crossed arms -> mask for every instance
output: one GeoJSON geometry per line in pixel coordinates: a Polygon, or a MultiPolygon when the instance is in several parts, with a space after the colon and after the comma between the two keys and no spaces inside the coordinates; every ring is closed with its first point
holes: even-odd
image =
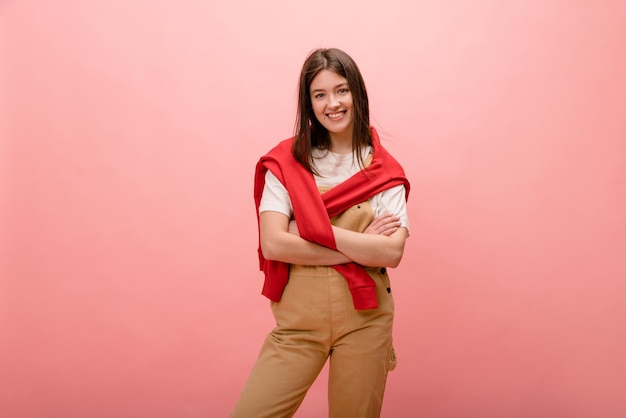
{"type": "Polygon", "coordinates": [[[263,255],[266,259],[279,261],[292,264],[313,265],[332,265],[353,262],[366,266],[375,267],[397,267],[402,257],[405,243],[408,233],[405,227],[400,227],[399,218],[388,214],[375,218],[363,233],[353,231],[333,226],[337,251],[331,249],[306,240],[299,236],[296,222],[291,220],[283,213],[272,211],[265,211],[260,214],[260,242],[263,255]]]}

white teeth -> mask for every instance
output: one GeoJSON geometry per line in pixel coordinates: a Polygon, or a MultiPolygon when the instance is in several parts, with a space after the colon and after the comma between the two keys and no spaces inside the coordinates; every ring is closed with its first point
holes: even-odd
{"type": "Polygon", "coordinates": [[[336,119],[340,117],[345,113],[341,112],[339,113],[328,114],[328,117],[331,119],[336,119]]]}

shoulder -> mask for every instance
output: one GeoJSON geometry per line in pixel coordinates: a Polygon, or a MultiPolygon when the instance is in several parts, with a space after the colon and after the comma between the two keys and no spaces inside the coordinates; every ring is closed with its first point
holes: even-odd
{"type": "Polygon", "coordinates": [[[290,137],[292,138],[285,139],[281,141],[262,157],[260,158],[271,158],[281,160],[285,159],[284,158],[292,156],[292,148],[294,140],[294,137],[290,137]]]}
{"type": "Polygon", "coordinates": [[[260,158],[256,166],[256,171],[255,175],[256,181],[260,183],[264,182],[265,174],[268,170],[277,176],[278,180],[284,183],[284,179],[285,173],[293,171],[298,165],[291,151],[294,139],[293,137],[281,141],[268,152],[260,158]]]}
{"type": "Polygon", "coordinates": [[[383,166],[390,169],[399,170],[403,171],[401,164],[392,156],[380,142],[378,142],[373,144],[373,150],[374,158],[382,163],[383,166]]]}

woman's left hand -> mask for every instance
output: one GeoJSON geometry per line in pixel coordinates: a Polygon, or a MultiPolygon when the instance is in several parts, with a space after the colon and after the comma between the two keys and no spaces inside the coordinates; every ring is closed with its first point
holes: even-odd
{"type": "Polygon", "coordinates": [[[375,218],[365,230],[363,233],[370,234],[375,234],[380,235],[389,236],[396,232],[401,225],[400,218],[391,214],[384,214],[380,216],[375,218]]]}

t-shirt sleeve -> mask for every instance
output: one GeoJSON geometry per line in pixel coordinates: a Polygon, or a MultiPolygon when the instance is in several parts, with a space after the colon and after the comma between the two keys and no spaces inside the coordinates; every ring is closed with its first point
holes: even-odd
{"type": "Polygon", "coordinates": [[[282,213],[291,218],[293,210],[288,192],[272,172],[268,170],[265,175],[265,183],[259,207],[259,213],[266,211],[274,211],[282,213]]]}
{"type": "Polygon", "coordinates": [[[399,185],[390,188],[376,195],[369,200],[375,213],[373,214],[377,217],[387,213],[389,213],[400,218],[401,226],[410,231],[407,209],[405,191],[404,185],[399,185]]]}

